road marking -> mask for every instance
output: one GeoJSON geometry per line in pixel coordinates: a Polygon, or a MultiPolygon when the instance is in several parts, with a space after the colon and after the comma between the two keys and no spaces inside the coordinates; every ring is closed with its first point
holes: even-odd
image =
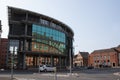
{"type": "Polygon", "coordinates": [[[116,72],[118,73],[112,73],[115,75],[120,76],[120,72],[116,72]]]}
{"type": "Polygon", "coordinates": [[[34,80],[36,79],[32,79],[20,78],[15,78],[18,80],[34,80]]]}

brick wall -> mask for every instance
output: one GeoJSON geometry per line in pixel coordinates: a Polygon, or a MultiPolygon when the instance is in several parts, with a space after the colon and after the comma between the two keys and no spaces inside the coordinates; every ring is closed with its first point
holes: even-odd
{"type": "Polygon", "coordinates": [[[101,67],[114,67],[118,66],[118,55],[117,57],[118,53],[113,49],[104,49],[102,50],[96,50],[89,55],[89,66],[93,66],[98,68],[101,67]]]}
{"type": "Polygon", "coordinates": [[[6,67],[6,62],[7,50],[8,43],[8,39],[2,38],[0,44],[0,68],[2,68],[6,67]]]}

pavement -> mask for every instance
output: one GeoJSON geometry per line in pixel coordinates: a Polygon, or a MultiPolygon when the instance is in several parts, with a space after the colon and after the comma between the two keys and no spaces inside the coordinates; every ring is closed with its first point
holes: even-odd
{"type": "MultiPolygon", "coordinates": [[[[78,77],[80,76],[76,73],[68,74],[70,73],[66,74],[57,74],[57,77],[67,78],[68,77],[73,76],[76,77],[74,76],[78,77]]],[[[41,74],[37,73],[31,74],[34,76],[38,76],[51,77],[55,76],[54,72],[53,74],[49,73],[45,73],[41,74]]],[[[21,77],[23,76],[20,77],[14,76],[14,79],[12,80],[37,80],[33,78],[34,79],[28,79],[21,77]]],[[[11,80],[10,76],[0,76],[0,80],[11,80]]],[[[113,73],[113,75],[120,76],[120,72],[116,72],[118,73],[113,73]]],[[[32,77],[32,76],[31,75],[31,77],[32,77]]],[[[48,80],[49,80],[49,79],[48,78],[48,80]]]]}
{"type": "MultiPolygon", "coordinates": [[[[0,80],[11,80],[11,78],[9,77],[0,77],[0,80]]],[[[13,80],[18,80],[20,79],[13,78],[13,80]]]]}
{"type": "MultiPolygon", "coordinates": [[[[48,78],[48,79],[46,80],[50,80],[49,79],[50,78],[53,78],[54,80],[55,76],[56,74],[56,77],[67,78],[71,76],[78,76],[78,74],[76,73],[70,73],[72,74],[68,73],[66,74],[62,74],[48,73],[41,73],[43,74],[37,73],[33,73],[35,74],[27,75],[14,75],[14,78],[12,79],[10,77],[10,75],[0,75],[0,80],[33,80],[37,80],[33,78],[35,78],[35,76],[43,78],[41,77],[45,78],[44,77],[48,78]]],[[[41,80],[43,80],[42,78],[41,80]]]]}

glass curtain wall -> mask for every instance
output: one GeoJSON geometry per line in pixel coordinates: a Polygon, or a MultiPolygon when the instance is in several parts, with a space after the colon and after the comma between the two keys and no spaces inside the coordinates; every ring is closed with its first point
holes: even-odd
{"type": "Polygon", "coordinates": [[[66,50],[65,44],[66,38],[64,33],[57,30],[53,29],[43,26],[33,24],[32,27],[32,37],[33,35],[32,42],[32,51],[36,51],[50,53],[65,54],[65,48],[66,50]]]}

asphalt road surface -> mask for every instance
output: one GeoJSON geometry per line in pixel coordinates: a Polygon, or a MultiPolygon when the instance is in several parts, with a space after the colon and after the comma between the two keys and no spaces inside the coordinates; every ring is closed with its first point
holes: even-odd
{"type": "MultiPolygon", "coordinates": [[[[72,75],[68,74],[70,72],[66,71],[57,72],[57,77],[55,77],[55,73],[51,72],[47,72],[47,73],[44,72],[38,73],[38,71],[14,71],[14,78],[16,78],[18,80],[120,80],[120,76],[119,75],[115,75],[112,73],[115,73],[120,72],[120,68],[115,68],[117,69],[113,68],[115,69],[88,69],[90,70],[86,69],[82,69],[74,70],[72,75]]],[[[0,80],[10,80],[10,71],[3,71],[5,72],[0,72],[0,80]]]]}

